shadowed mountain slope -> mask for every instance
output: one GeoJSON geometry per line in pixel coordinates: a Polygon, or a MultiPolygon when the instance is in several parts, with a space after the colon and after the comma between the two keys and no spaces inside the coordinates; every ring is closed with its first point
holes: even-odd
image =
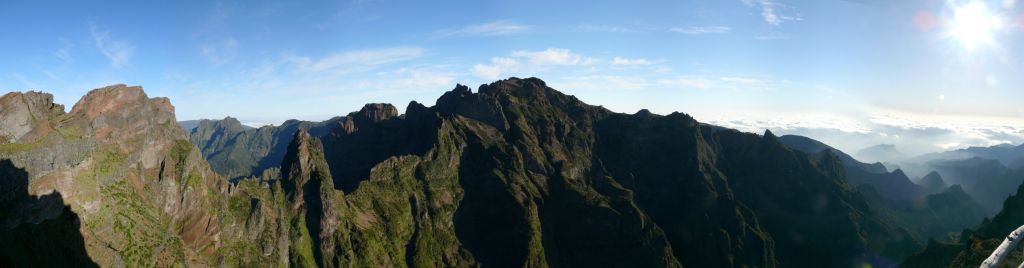
{"type": "MultiPolygon", "coordinates": [[[[35,195],[56,191],[63,195],[63,201],[81,220],[80,231],[89,257],[101,266],[301,266],[474,267],[478,266],[733,267],[854,267],[892,264],[922,246],[908,231],[884,222],[860,193],[849,188],[842,159],[830,151],[808,154],[790,149],[769,132],[762,136],[704,125],[685,114],[656,115],[646,111],[633,114],[614,113],[553,90],[540,80],[512,78],[481,86],[476,93],[461,85],[441,96],[432,108],[412,102],[401,116],[392,105],[371,104],[337,122],[337,127],[298,127],[283,139],[285,130],[267,131],[268,148],[284,147],[279,163],[268,165],[261,175],[231,184],[211,170],[198,148],[187,142],[167,99],[148,99],[140,88],[120,85],[91,91],[67,114],[48,101],[7,110],[13,114],[0,155],[28,174],[28,193],[35,195]]],[[[211,142],[240,134],[228,125],[207,130],[192,131],[211,142]]],[[[252,168],[258,157],[238,162],[252,168]]]]}
{"type": "Polygon", "coordinates": [[[842,159],[848,183],[866,198],[867,202],[875,211],[878,216],[887,222],[906,229],[919,239],[937,239],[943,241],[950,241],[950,234],[978,224],[987,214],[987,210],[980,205],[958,185],[947,187],[936,172],[924,178],[931,183],[926,187],[912,183],[903,171],[898,169],[892,172],[885,171],[881,164],[868,164],[862,163],[835,149],[815,140],[800,136],[784,136],[779,139],[792,148],[810,153],[833,152],[842,159]]]}

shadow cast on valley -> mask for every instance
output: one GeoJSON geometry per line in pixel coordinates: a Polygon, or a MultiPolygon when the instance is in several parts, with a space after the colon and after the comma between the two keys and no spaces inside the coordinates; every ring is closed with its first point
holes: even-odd
{"type": "Polygon", "coordinates": [[[8,159],[0,159],[0,242],[0,267],[98,267],[87,254],[83,237],[80,231],[80,218],[64,202],[63,197],[58,191],[39,196],[30,195],[28,191],[28,173],[23,169],[17,167],[8,159]]]}

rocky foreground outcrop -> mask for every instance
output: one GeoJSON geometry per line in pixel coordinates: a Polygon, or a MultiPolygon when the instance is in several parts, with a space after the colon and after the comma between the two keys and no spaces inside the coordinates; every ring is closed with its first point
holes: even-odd
{"type": "MultiPolygon", "coordinates": [[[[69,113],[64,113],[63,106],[52,103],[52,95],[40,93],[10,93],[4,96],[0,113],[8,140],[0,145],[0,159],[12,163],[1,167],[7,172],[24,172],[26,195],[6,201],[22,208],[20,212],[8,212],[4,217],[5,226],[0,229],[6,237],[22,235],[19,230],[31,229],[36,233],[61,232],[44,228],[48,223],[72,217],[92,261],[101,266],[141,266],[183,264],[214,264],[213,253],[219,243],[220,224],[214,208],[227,183],[215,176],[193,145],[187,142],[185,134],[176,124],[173,107],[166,98],[148,98],[141,88],[116,85],[91,91],[78,102],[69,113]],[[48,204],[30,196],[61,196],[60,204],[48,204]]],[[[62,253],[45,251],[64,241],[55,240],[44,242],[4,243],[6,248],[23,249],[19,251],[3,251],[3,258],[21,264],[24,259],[62,253]]],[[[13,177],[4,176],[6,193],[13,177]]]]}
{"type": "MultiPolygon", "coordinates": [[[[81,218],[79,228],[89,260],[101,266],[170,266],[177,263],[196,266],[449,267],[502,266],[701,267],[842,267],[892,263],[921,246],[905,231],[879,220],[860,194],[847,187],[841,160],[826,152],[811,156],[785,147],[769,132],[762,136],[704,125],[685,114],[655,115],[645,111],[630,115],[614,113],[551,89],[542,80],[513,78],[481,86],[475,93],[461,85],[441,96],[432,108],[413,102],[401,116],[392,105],[373,104],[347,116],[322,137],[298,128],[290,138],[278,168],[232,185],[214,172],[174,120],[173,109],[165,99],[148,99],[140,88],[120,85],[91,91],[68,113],[34,117],[13,143],[0,144],[0,159],[10,159],[12,172],[24,171],[29,195],[17,195],[17,203],[34,204],[31,197],[60,192],[67,210],[51,203],[30,220],[17,220],[3,235],[63,214],[81,218]]],[[[37,263],[20,251],[33,245],[1,247],[3,260],[18,263],[37,263]]],[[[53,253],[75,256],[73,250],[53,253]]]]}

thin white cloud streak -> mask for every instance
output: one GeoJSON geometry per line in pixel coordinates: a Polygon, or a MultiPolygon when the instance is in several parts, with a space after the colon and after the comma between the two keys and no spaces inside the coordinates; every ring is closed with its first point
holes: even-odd
{"type": "Polygon", "coordinates": [[[614,65],[630,66],[639,65],[650,65],[654,64],[654,62],[646,59],[640,58],[633,59],[629,58],[618,57],[614,57],[612,61],[613,66],[614,65]]]}
{"type": "Polygon", "coordinates": [[[312,59],[308,57],[302,57],[296,56],[288,57],[288,60],[297,66],[300,71],[317,72],[347,67],[355,67],[369,65],[379,65],[415,59],[424,55],[427,50],[421,47],[403,46],[401,47],[396,47],[376,49],[358,50],[335,53],[320,59],[312,59]]]}
{"type": "Polygon", "coordinates": [[[665,78],[657,80],[657,84],[666,88],[670,88],[688,90],[730,90],[737,91],[741,90],[758,91],[772,91],[781,89],[791,85],[789,81],[775,79],[768,77],[726,76],[687,75],[665,78]]]}
{"type": "Polygon", "coordinates": [[[432,38],[442,38],[456,36],[500,36],[526,33],[530,30],[530,26],[510,22],[508,21],[496,21],[488,23],[475,25],[471,25],[455,29],[447,29],[438,31],[433,34],[432,38]]]}
{"type": "Polygon", "coordinates": [[[470,69],[470,73],[478,77],[491,80],[500,78],[509,73],[533,73],[548,66],[587,66],[592,65],[600,61],[599,59],[587,57],[574,53],[570,49],[553,48],[549,48],[541,51],[533,51],[517,50],[512,52],[509,57],[492,57],[489,64],[476,64],[470,69]]]}
{"type": "Polygon", "coordinates": [[[604,25],[579,25],[576,29],[583,32],[597,32],[620,33],[627,33],[640,32],[641,30],[633,28],[627,27],[616,26],[604,25]]]}
{"type": "MultiPolygon", "coordinates": [[[[414,91],[435,91],[441,88],[454,87],[455,83],[455,74],[448,72],[439,72],[435,71],[411,68],[401,68],[394,71],[380,74],[390,82],[380,85],[377,91],[390,91],[390,93],[400,93],[414,91]]],[[[374,92],[377,94],[388,93],[388,92],[374,92]]]]}
{"type": "Polygon", "coordinates": [[[669,29],[670,32],[692,35],[713,34],[721,34],[730,32],[733,28],[726,26],[692,26],[688,27],[674,27],[669,29]]]}
{"type": "Polygon", "coordinates": [[[786,40],[791,38],[788,36],[777,34],[771,34],[769,35],[765,35],[755,36],[754,39],[763,41],[780,40],[786,40]]]}
{"type": "Polygon", "coordinates": [[[64,44],[59,48],[50,54],[55,57],[61,61],[61,62],[66,64],[73,63],[74,59],[71,54],[71,48],[74,46],[70,42],[62,38],[60,38],[59,40],[64,44]]]}
{"type": "Polygon", "coordinates": [[[646,78],[633,76],[609,75],[599,75],[575,76],[567,77],[551,82],[552,87],[562,90],[588,90],[609,91],[632,90],[640,90],[649,89],[653,86],[646,78]]]}
{"type": "Polygon", "coordinates": [[[491,80],[500,78],[500,75],[514,70],[519,66],[519,62],[516,59],[504,57],[495,57],[491,59],[490,64],[477,64],[472,67],[470,71],[473,75],[486,79],[491,79],[491,80]]]}
{"type": "Polygon", "coordinates": [[[15,73],[11,75],[15,78],[16,82],[17,81],[24,87],[31,90],[40,90],[45,89],[45,86],[41,84],[32,81],[27,77],[26,76],[19,73],[15,73]]]}
{"type": "Polygon", "coordinates": [[[587,65],[595,63],[597,60],[593,58],[589,58],[573,53],[569,49],[549,48],[542,51],[526,51],[520,50],[512,52],[511,57],[517,57],[526,58],[530,63],[538,65],[587,65]]]}
{"type": "Polygon", "coordinates": [[[90,22],[90,34],[97,49],[109,60],[114,68],[130,67],[130,61],[135,51],[135,47],[129,42],[122,40],[115,40],[110,33],[110,31],[100,30],[98,26],[94,23],[90,22]]]}
{"type": "Polygon", "coordinates": [[[779,13],[777,9],[785,6],[776,2],[768,0],[740,0],[746,5],[752,7],[758,7],[762,10],[760,14],[765,22],[774,26],[779,26],[786,21],[802,21],[802,18],[796,15],[791,16],[779,13]]]}
{"type": "Polygon", "coordinates": [[[43,70],[42,73],[46,76],[52,80],[58,81],[59,82],[63,82],[64,80],[63,78],[58,75],[54,73],[49,71],[43,70]]]}
{"type": "Polygon", "coordinates": [[[72,62],[72,58],[71,57],[68,49],[66,48],[61,48],[52,53],[54,54],[53,55],[63,62],[72,62]]]}
{"type": "Polygon", "coordinates": [[[214,66],[220,66],[232,60],[236,55],[239,44],[237,40],[233,38],[228,38],[222,41],[205,45],[200,48],[200,52],[203,57],[214,66]]]}

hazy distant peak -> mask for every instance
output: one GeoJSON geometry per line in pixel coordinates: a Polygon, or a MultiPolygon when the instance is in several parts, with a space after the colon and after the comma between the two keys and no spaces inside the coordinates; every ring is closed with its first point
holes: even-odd
{"type": "Polygon", "coordinates": [[[897,162],[907,159],[906,155],[898,150],[894,144],[878,144],[860,150],[855,154],[858,159],[871,162],[897,162]]]}

